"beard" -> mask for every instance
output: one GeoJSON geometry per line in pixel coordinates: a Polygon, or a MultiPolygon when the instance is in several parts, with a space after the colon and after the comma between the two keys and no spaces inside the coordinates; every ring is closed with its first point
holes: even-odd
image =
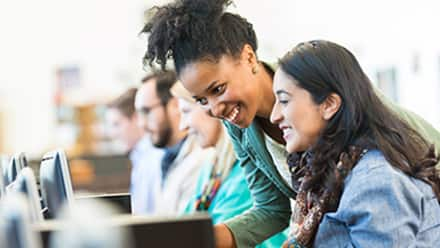
{"type": "Polygon", "coordinates": [[[169,139],[170,141],[172,131],[168,124],[167,127],[163,129],[159,132],[156,140],[154,142],[153,140],[153,145],[158,148],[165,148],[169,142],[169,139]]]}
{"type": "Polygon", "coordinates": [[[152,137],[152,142],[155,147],[160,148],[165,148],[169,143],[172,136],[173,129],[172,131],[171,126],[171,121],[168,115],[168,112],[165,107],[165,118],[161,124],[161,126],[160,130],[156,133],[156,137],[152,137]]]}

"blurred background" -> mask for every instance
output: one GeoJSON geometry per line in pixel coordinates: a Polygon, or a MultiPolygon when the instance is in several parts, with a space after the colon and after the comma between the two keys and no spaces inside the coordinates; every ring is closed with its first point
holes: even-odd
{"type": "MultiPolygon", "coordinates": [[[[109,163],[106,159],[121,155],[120,145],[109,139],[104,116],[105,104],[131,86],[136,86],[145,72],[141,61],[146,45],[146,38],[138,35],[143,25],[144,11],[152,6],[169,2],[154,0],[1,0],[0,8],[0,154],[11,154],[22,151],[37,161],[47,151],[62,147],[67,151],[69,158],[76,158],[77,162],[72,164],[71,170],[77,169],[84,184],[92,181],[98,167],[90,165],[90,157],[103,159],[105,165],[109,163]]],[[[417,1],[379,0],[362,1],[344,0],[273,0],[269,1],[235,0],[229,10],[241,14],[253,23],[259,40],[259,58],[272,63],[299,42],[314,39],[327,39],[341,44],[353,51],[372,81],[389,97],[403,106],[414,111],[433,124],[436,128],[440,128],[440,36],[438,29],[440,4],[436,1],[421,0],[417,1]]],[[[128,172],[120,183],[128,186],[128,172]]]]}

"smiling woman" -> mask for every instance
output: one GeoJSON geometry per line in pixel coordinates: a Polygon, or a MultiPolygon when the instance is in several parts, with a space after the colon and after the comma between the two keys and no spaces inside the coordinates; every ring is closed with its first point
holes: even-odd
{"type": "Polygon", "coordinates": [[[334,94],[329,95],[325,102],[319,105],[315,103],[312,96],[309,92],[295,84],[295,80],[290,76],[281,70],[277,70],[274,79],[274,89],[278,100],[274,107],[271,117],[271,122],[279,124],[279,128],[283,131],[283,137],[286,142],[286,149],[288,152],[303,151],[308,149],[310,145],[316,141],[322,130],[329,120],[338,110],[341,104],[341,99],[338,95],[334,94]]]}
{"type": "MultiPolygon", "coordinates": [[[[236,159],[231,141],[228,138],[226,132],[219,119],[210,117],[201,107],[197,105],[195,100],[183,86],[180,82],[177,82],[171,90],[174,96],[178,97],[181,114],[181,128],[186,129],[197,137],[199,142],[203,148],[210,148],[211,153],[205,154],[205,163],[199,176],[195,194],[185,210],[186,214],[196,211],[207,211],[212,218],[214,224],[220,223],[228,219],[238,215],[252,208],[253,202],[245,178],[245,176],[239,165],[239,161],[236,159]]],[[[279,247],[282,242],[286,239],[286,235],[281,233],[257,246],[260,248],[279,247]]]]}
{"type": "Polygon", "coordinates": [[[228,56],[222,56],[217,63],[202,61],[194,62],[187,65],[183,68],[179,76],[185,87],[191,91],[197,101],[210,115],[227,121],[239,127],[244,128],[250,126],[256,114],[263,117],[268,117],[271,109],[271,105],[269,101],[261,101],[261,99],[274,99],[272,94],[266,94],[271,87],[269,73],[262,71],[253,73],[252,64],[255,63],[255,68],[260,66],[264,68],[256,59],[252,48],[248,45],[244,45],[244,49],[240,54],[238,59],[228,56]],[[261,87],[254,87],[259,84],[261,87]]]}
{"type": "MultiPolygon", "coordinates": [[[[286,160],[287,155],[284,150],[283,131],[276,125],[272,124],[269,120],[275,99],[272,89],[273,70],[263,62],[258,60],[256,53],[258,47],[255,33],[251,24],[241,16],[223,11],[231,1],[225,0],[176,0],[170,4],[152,9],[151,17],[144,27],[143,32],[149,34],[148,45],[144,58],[145,64],[159,63],[164,69],[168,58],[172,57],[179,78],[184,86],[204,109],[212,116],[222,119],[227,128],[254,200],[254,208],[240,215],[215,226],[217,247],[253,247],[269,237],[281,231],[288,226],[291,209],[289,199],[295,199],[297,190],[291,183],[291,176],[286,160]]],[[[419,118],[398,109],[400,115],[412,121],[412,125],[423,131],[434,142],[440,142],[440,135],[428,124],[419,118]]],[[[294,141],[290,149],[305,148],[305,145],[296,145],[294,141]]],[[[298,113],[302,120],[308,115],[298,113]]],[[[304,130],[309,129],[308,125],[303,123],[304,130]]],[[[310,101],[307,106],[314,108],[310,101]]]]}
{"type": "Polygon", "coordinates": [[[380,100],[356,59],[348,50],[334,43],[326,41],[311,41],[301,43],[280,60],[280,67],[275,74],[273,90],[278,97],[272,113],[272,121],[280,126],[283,131],[287,144],[286,149],[292,154],[289,164],[291,168],[293,181],[299,182],[297,201],[293,217],[292,236],[289,244],[295,247],[345,247],[349,246],[364,247],[422,246],[429,247],[438,247],[440,231],[440,178],[435,166],[439,159],[432,145],[393,112],[380,100]]]}
{"type": "MultiPolygon", "coordinates": [[[[212,116],[222,119],[236,127],[247,128],[254,124],[258,130],[262,128],[276,140],[282,144],[281,131],[268,121],[275,98],[271,91],[273,71],[258,60],[256,55],[257,43],[252,25],[245,19],[235,14],[222,12],[224,8],[231,2],[227,0],[217,1],[185,0],[175,2],[165,6],[154,8],[152,16],[142,31],[149,34],[148,48],[144,58],[146,63],[158,62],[164,69],[167,57],[171,54],[180,80],[200,105],[212,116]]],[[[268,176],[277,178],[277,183],[291,198],[295,195],[279,175],[274,167],[262,170],[272,159],[268,154],[262,159],[250,160],[248,155],[238,152],[240,161],[245,170],[251,191],[254,196],[256,207],[237,217],[216,226],[217,246],[232,247],[236,245],[240,247],[254,246],[287,227],[290,214],[290,202],[270,181],[268,176]]],[[[236,144],[237,149],[242,144],[236,144]]]]}

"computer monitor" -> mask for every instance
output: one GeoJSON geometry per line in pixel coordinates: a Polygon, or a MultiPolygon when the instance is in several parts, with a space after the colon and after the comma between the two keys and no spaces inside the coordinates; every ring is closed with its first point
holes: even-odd
{"type": "Polygon", "coordinates": [[[6,167],[5,158],[4,159],[1,155],[0,157],[0,173],[1,171],[0,180],[0,200],[5,194],[5,189],[3,168],[6,167]]]}
{"type": "Polygon", "coordinates": [[[7,167],[3,169],[4,175],[4,182],[5,186],[7,186],[13,182],[16,178],[19,173],[23,168],[27,167],[27,161],[26,157],[24,153],[19,153],[15,155],[11,158],[10,162],[7,167]]]}
{"type": "Polygon", "coordinates": [[[43,221],[43,217],[42,212],[40,198],[38,191],[36,180],[33,172],[31,168],[27,167],[22,169],[19,174],[17,178],[13,184],[13,191],[23,193],[26,197],[30,207],[30,215],[32,223],[43,221]]]}
{"type": "Polygon", "coordinates": [[[29,208],[26,201],[22,195],[19,193],[17,194],[10,194],[2,198],[0,205],[0,231],[2,238],[0,245],[0,247],[17,248],[37,248],[41,247],[41,240],[32,229],[28,210],[29,208]]]}
{"type": "Polygon", "coordinates": [[[64,206],[56,220],[65,224],[63,228],[54,233],[51,237],[50,243],[52,248],[56,248],[60,247],[67,248],[81,248],[92,247],[118,248],[122,247],[127,248],[132,248],[130,233],[127,227],[111,225],[111,219],[119,215],[118,209],[101,199],[96,198],[92,198],[81,201],[75,201],[75,205],[64,206]]]}
{"type": "Polygon", "coordinates": [[[42,196],[45,207],[47,211],[46,217],[51,218],[56,217],[57,213],[66,201],[69,205],[73,200],[73,192],[71,178],[65,153],[61,149],[45,154],[42,160],[40,168],[40,183],[42,196]]]}
{"type": "Polygon", "coordinates": [[[7,169],[9,165],[11,158],[9,156],[5,155],[0,155],[0,159],[1,175],[2,180],[4,185],[6,185],[5,183],[7,175],[7,169]]]}
{"type": "MultiPolygon", "coordinates": [[[[118,227],[124,227],[128,228],[133,239],[131,243],[133,248],[154,247],[169,248],[180,247],[203,248],[214,248],[214,236],[212,220],[207,214],[196,214],[179,217],[152,217],[144,216],[118,215],[108,219],[108,225],[118,227]]],[[[51,236],[68,226],[63,221],[57,220],[52,220],[39,223],[33,226],[35,231],[40,234],[44,248],[49,248],[51,236]]]]}
{"type": "Polygon", "coordinates": [[[131,197],[130,193],[124,193],[102,194],[95,194],[91,193],[93,194],[85,194],[81,195],[76,194],[75,197],[75,201],[76,203],[89,200],[92,199],[97,199],[102,200],[108,203],[109,203],[118,209],[121,213],[126,214],[130,214],[132,213],[131,206],[131,197]]]}

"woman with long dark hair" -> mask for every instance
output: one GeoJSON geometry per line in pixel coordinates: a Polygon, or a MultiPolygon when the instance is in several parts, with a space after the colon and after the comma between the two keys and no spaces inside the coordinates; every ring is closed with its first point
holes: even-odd
{"type": "Polygon", "coordinates": [[[280,67],[275,73],[273,90],[276,96],[276,100],[270,120],[279,125],[286,143],[286,149],[290,154],[288,162],[292,172],[292,182],[297,183],[298,193],[292,219],[292,236],[288,247],[348,247],[440,247],[440,178],[435,166],[439,160],[432,145],[383,103],[376,94],[370,82],[354,56],[346,49],[332,42],[318,40],[302,43],[297,46],[280,60],[280,67]]]}
{"type": "MultiPolygon", "coordinates": [[[[284,148],[285,143],[282,132],[277,125],[272,124],[269,119],[275,100],[275,96],[272,91],[274,70],[256,56],[258,46],[255,32],[251,23],[241,16],[223,11],[231,0],[177,0],[164,6],[153,8],[149,19],[141,32],[148,34],[148,47],[143,62],[151,65],[156,62],[164,69],[168,59],[172,58],[179,79],[194,98],[211,116],[222,119],[232,140],[236,154],[244,171],[254,202],[254,207],[249,211],[215,226],[216,241],[217,247],[253,247],[273,235],[288,227],[291,211],[291,199],[295,199],[297,189],[291,183],[290,171],[286,162],[287,154],[284,148]]],[[[394,106],[392,110],[407,120],[432,142],[440,143],[440,134],[425,121],[394,106]]]]}

